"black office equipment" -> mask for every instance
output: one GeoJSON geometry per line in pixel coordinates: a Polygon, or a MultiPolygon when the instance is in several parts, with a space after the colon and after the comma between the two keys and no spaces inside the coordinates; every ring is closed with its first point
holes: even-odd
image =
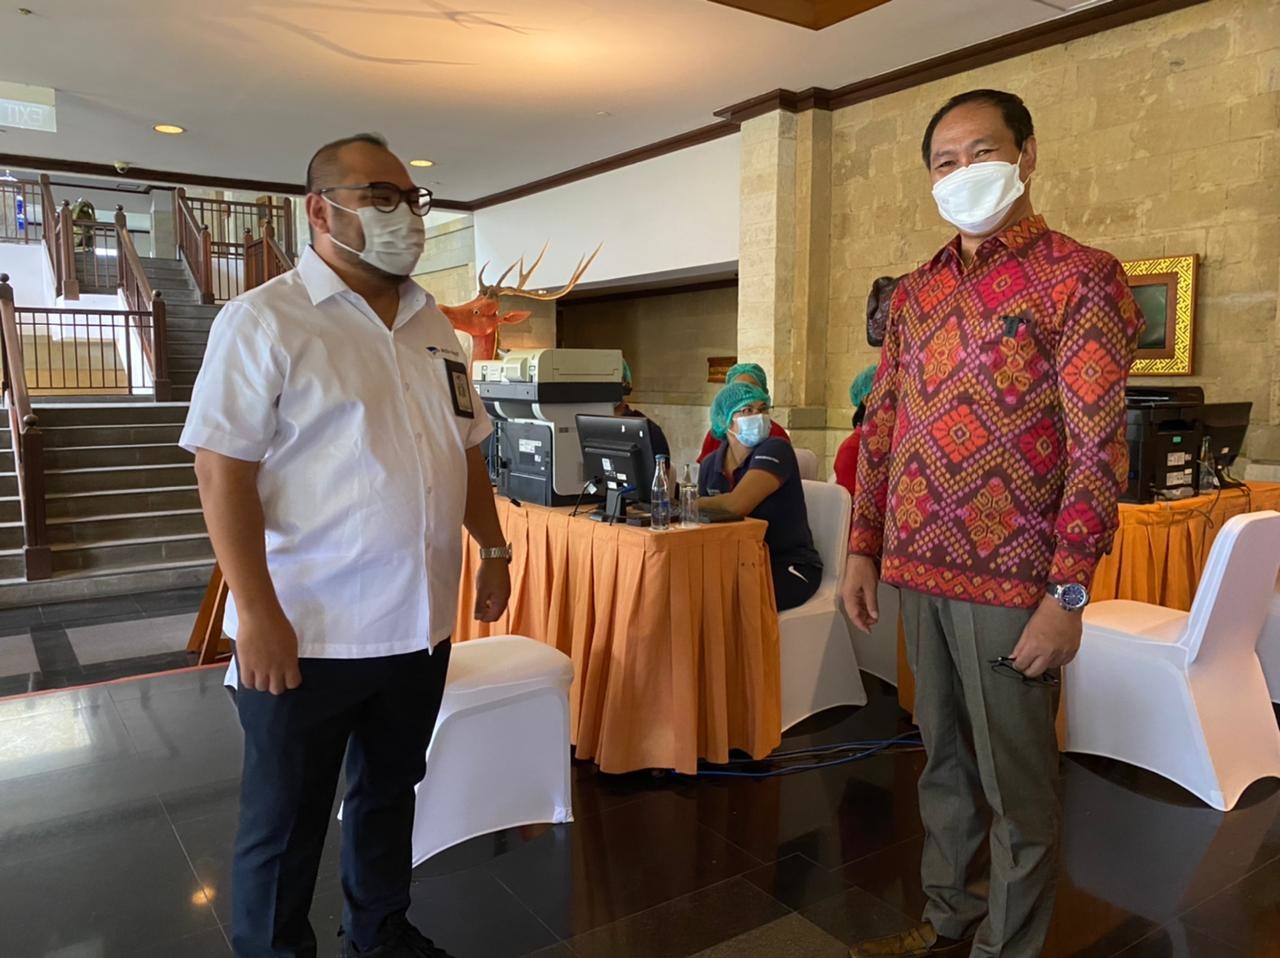
{"type": "Polygon", "coordinates": [[[1198,417],[1207,446],[1208,464],[1221,485],[1239,485],[1226,472],[1240,454],[1247,431],[1252,409],[1252,402],[1234,402],[1230,403],[1204,404],[1201,408],[1198,417]]]}
{"type": "Polygon", "coordinates": [[[488,457],[490,476],[502,496],[550,507],[584,501],[582,495],[581,463],[574,419],[577,414],[609,415],[622,397],[622,356],[618,350],[538,349],[513,351],[498,359],[477,362],[472,366],[476,389],[495,424],[488,457]]]}
{"type": "Polygon", "coordinates": [[[1165,405],[1194,405],[1203,404],[1204,400],[1203,388],[1197,386],[1130,386],[1125,389],[1126,406],[1165,405]]]}
{"type": "Polygon", "coordinates": [[[1126,390],[1126,436],[1129,454],[1128,481],[1120,501],[1139,503],[1191,497],[1199,493],[1199,454],[1202,433],[1199,421],[1199,412],[1203,405],[1203,391],[1199,386],[1180,387],[1132,387],[1126,390]]]}
{"type": "Polygon", "coordinates": [[[583,462],[583,482],[594,479],[602,481],[606,489],[605,507],[591,514],[590,518],[600,521],[625,521],[628,503],[649,502],[654,475],[654,455],[651,424],[647,418],[577,415],[576,421],[583,462]]]}

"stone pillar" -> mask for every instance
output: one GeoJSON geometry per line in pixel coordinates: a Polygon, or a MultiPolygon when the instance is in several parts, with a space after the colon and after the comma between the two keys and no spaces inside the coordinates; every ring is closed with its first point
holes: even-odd
{"type": "Polygon", "coordinates": [[[742,169],[739,273],[738,360],[759,362],[769,374],[776,418],[791,430],[794,442],[826,457],[824,401],[830,266],[831,114],[824,110],[810,110],[799,114],[779,110],[742,123],[742,169]]]}
{"type": "Polygon", "coordinates": [[[174,192],[167,189],[152,189],[151,194],[151,226],[152,256],[158,258],[177,258],[177,248],[175,219],[174,192]]]}
{"type": "Polygon", "coordinates": [[[738,360],[760,363],[770,376],[775,402],[781,407],[791,404],[789,340],[795,271],[795,226],[796,115],[779,111],[745,121],[741,128],[741,197],[739,267],[738,360]]]}

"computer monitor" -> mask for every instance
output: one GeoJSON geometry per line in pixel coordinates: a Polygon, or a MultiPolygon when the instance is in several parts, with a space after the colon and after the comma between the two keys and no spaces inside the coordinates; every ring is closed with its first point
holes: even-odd
{"type": "Polygon", "coordinates": [[[655,457],[653,446],[653,427],[647,418],[580,415],[576,419],[583,462],[583,481],[602,481],[606,489],[606,502],[603,512],[596,518],[625,519],[626,502],[648,502],[654,475],[655,457]]]}
{"type": "Polygon", "coordinates": [[[1240,453],[1247,432],[1252,406],[1251,402],[1205,404],[1199,408],[1198,417],[1211,463],[1220,480],[1234,484],[1226,474],[1226,470],[1233,464],[1240,453]]]}

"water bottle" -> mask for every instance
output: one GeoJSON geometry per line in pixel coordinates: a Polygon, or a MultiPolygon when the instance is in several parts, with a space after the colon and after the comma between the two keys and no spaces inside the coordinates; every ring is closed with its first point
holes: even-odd
{"type": "Polygon", "coordinates": [[[681,505],[680,510],[682,526],[697,526],[699,513],[697,484],[692,475],[692,464],[686,464],[684,468],[680,487],[681,493],[681,505]]]}
{"type": "Polygon", "coordinates": [[[670,481],[670,472],[667,456],[659,455],[655,457],[654,479],[651,488],[651,529],[659,531],[669,529],[671,512],[670,481]]]}

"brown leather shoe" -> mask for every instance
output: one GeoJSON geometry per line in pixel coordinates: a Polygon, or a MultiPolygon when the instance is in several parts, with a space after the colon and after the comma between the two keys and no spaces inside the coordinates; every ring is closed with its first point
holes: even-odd
{"type": "Polygon", "coordinates": [[[929,923],[924,922],[906,931],[879,938],[865,940],[854,945],[850,953],[850,958],[938,958],[942,956],[957,958],[968,953],[973,939],[957,940],[939,936],[929,923]]]}

